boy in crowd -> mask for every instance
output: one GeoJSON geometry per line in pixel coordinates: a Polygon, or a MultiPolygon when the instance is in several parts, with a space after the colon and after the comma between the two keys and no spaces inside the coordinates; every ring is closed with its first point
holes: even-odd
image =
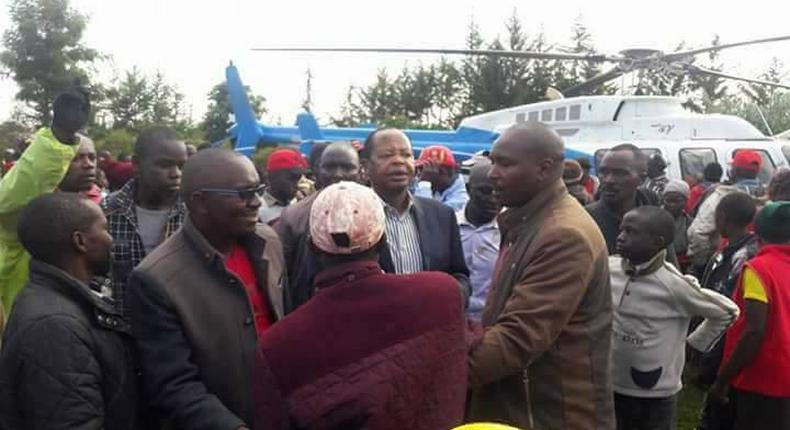
{"type": "Polygon", "coordinates": [[[738,282],[733,298],[741,311],[741,315],[727,334],[725,342],[723,364],[716,380],[710,390],[709,395],[714,401],[726,401],[730,388],[734,390],[735,416],[734,429],[790,429],[790,323],[790,291],[785,282],[790,272],[790,202],[771,202],[760,211],[755,222],[755,230],[762,244],[757,256],[746,263],[738,282]]]}
{"type": "MultiPolygon", "coordinates": [[[[710,289],[728,297],[732,296],[745,263],[756,255],[758,250],[758,236],[748,230],[756,211],[756,201],[745,193],[735,193],[724,197],[717,207],[715,216],[718,233],[727,241],[727,245],[713,256],[706,267],[702,281],[703,288],[710,289]]],[[[707,388],[714,382],[721,364],[724,347],[724,338],[719,340],[710,352],[692,358],[690,362],[696,367],[696,378],[698,383],[707,388]]],[[[707,399],[704,407],[700,428],[702,430],[724,430],[732,428],[733,409],[730,405],[707,399]]]]}
{"type": "Polygon", "coordinates": [[[681,376],[685,360],[685,342],[697,350],[707,351],[738,315],[738,307],[724,296],[709,290],[702,289],[694,278],[682,275],[674,266],[665,262],[666,248],[674,239],[674,223],[671,215],[663,209],[652,206],[642,206],[629,211],[623,218],[616,246],[621,257],[610,257],[610,268],[614,309],[613,336],[613,380],[617,430],[674,430],[676,423],[676,394],[682,389],[681,376]],[[695,315],[707,319],[687,338],[689,323],[695,315]]]}

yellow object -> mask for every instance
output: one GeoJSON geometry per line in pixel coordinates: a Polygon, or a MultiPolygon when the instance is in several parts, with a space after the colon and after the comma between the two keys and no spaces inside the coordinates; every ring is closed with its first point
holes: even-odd
{"type": "Polygon", "coordinates": [[[456,427],[451,430],[520,430],[517,428],[501,424],[493,423],[471,423],[456,427]]]}
{"type": "Polygon", "coordinates": [[[757,301],[764,303],[768,303],[769,301],[763,285],[758,275],[750,267],[745,267],[742,280],[743,285],[744,299],[747,299],[757,301]]]}

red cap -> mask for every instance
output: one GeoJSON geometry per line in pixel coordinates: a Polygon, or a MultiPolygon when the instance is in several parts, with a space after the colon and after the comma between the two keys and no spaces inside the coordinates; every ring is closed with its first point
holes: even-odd
{"type": "Polygon", "coordinates": [[[277,149],[267,156],[266,169],[269,172],[288,169],[299,168],[303,169],[307,167],[307,164],[302,154],[295,150],[291,149],[277,149]]]}
{"type": "Polygon", "coordinates": [[[736,153],[732,161],[732,167],[736,168],[735,167],[753,171],[759,171],[761,167],[762,163],[762,158],[757,151],[749,150],[740,150],[736,152],[736,153]]]}
{"type": "Polygon", "coordinates": [[[439,145],[425,147],[421,152],[416,164],[419,166],[425,164],[430,161],[436,162],[442,166],[454,168],[457,166],[456,162],[452,153],[447,147],[439,145]]]}

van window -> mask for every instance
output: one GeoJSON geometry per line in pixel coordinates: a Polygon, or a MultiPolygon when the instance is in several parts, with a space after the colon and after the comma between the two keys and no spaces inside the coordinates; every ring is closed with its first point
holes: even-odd
{"type": "Polygon", "coordinates": [[[710,163],[717,162],[716,153],[712,148],[693,148],[689,149],[680,149],[679,154],[681,175],[684,180],[691,177],[701,180],[703,177],[703,172],[706,165],[710,163]]]}
{"type": "Polygon", "coordinates": [[[783,145],[782,148],[782,152],[787,162],[790,163],[790,145],[783,145]]]}
{"type": "Polygon", "coordinates": [[[738,151],[748,149],[756,152],[760,155],[762,159],[762,163],[761,170],[758,175],[759,180],[763,184],[768,184],[773,176],[775,172],[776,168],[775,164],[768,153],[764,150],[751,148],[740,148],[733,151],[733,158],[738,151]]]}

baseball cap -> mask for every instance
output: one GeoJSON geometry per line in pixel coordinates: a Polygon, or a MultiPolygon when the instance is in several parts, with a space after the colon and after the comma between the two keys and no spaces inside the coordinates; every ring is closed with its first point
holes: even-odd
{"type": "Polygon", "coordinates": [[[381,239],[385,229],[385,216],[383,206],[380,199],[372,189],[353,182],[343,181],[332,185],[321,191],[314,201],[310,213],[310,232],[312,243],[321,250],[329,254],[352,254],[359,253],[372,249],[381,239]]]}
{"type": "Polygon", "coordinates": [[[762,159],[757,151],[749,150],[738,150],[734,156],[732,162],[732,167],[737,167],[753,171],[759,171],[761,167],[762,163],[762,159]]]}
{"type": "Polygon", "coordinates": [[[423,165],[430,161],[434,161],[443,166],[453,168],[457,166],[456,162],[452,153],[447,147],[439,145],[435,145],[424,148],[421,152],[419,158],[416,163],[417,166],[423,165]]]}
{"type": "Polygon", "coordinates": [[[268,155],[266,162],[266,171],[271,172],[282,170],[296,168],[306,168],[307,164],[302,154],[295,150],[291,149],[277,149],[268,155]]]}

